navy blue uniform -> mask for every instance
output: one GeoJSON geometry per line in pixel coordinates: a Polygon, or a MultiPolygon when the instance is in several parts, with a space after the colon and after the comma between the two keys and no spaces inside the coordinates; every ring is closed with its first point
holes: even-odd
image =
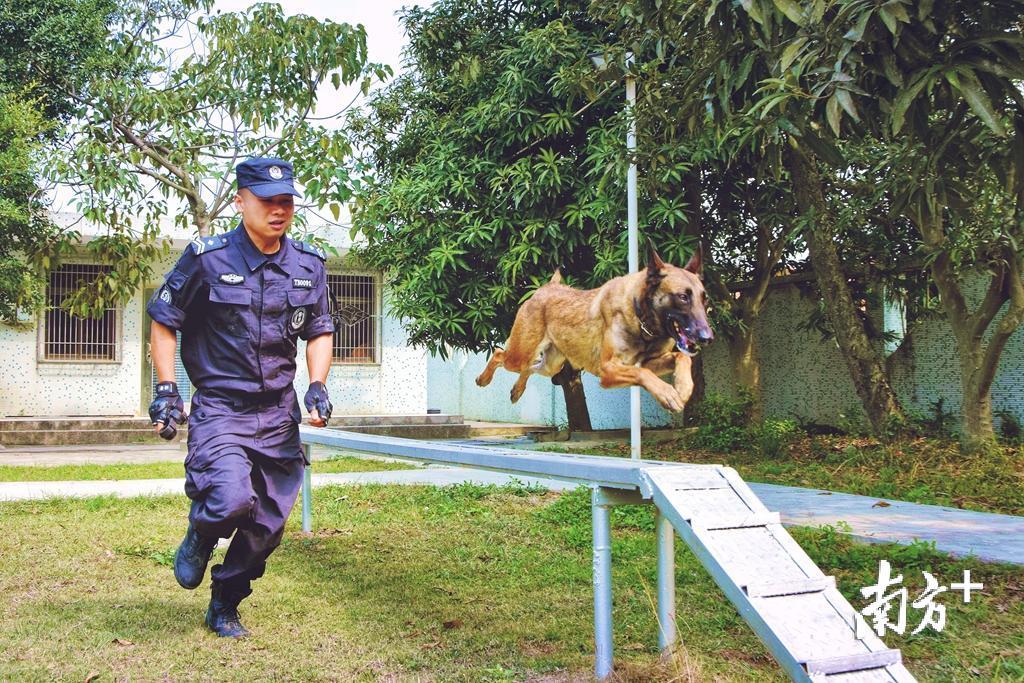
{"type": "Polygon", "coordinates": [[[315,247],[282,237],[280,251],[265,255],[252,243],[242,224],[228,234],[194,240],[146,307],[153,320],[181,333],[181,358],[196,390],[192,397],[186,462],[186,493],[192,501],[190,520],[199,533],[210,538],[234,536],[223,563],[212,568],[213,580],[244,585],[263,574],[266,559],[278,544],[301,482],[303,462],[298,426],[302,416],[292,383],[295,375],[297,338],[308,340],[335,331],[328,307],[324,253],[315,247]]]}

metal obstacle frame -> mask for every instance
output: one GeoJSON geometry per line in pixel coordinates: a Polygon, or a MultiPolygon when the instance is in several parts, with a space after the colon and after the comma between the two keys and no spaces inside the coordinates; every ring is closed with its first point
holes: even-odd
{"type": "MultiPolygon", "coordinates": [[[[815,593],[840,615],[846,626],[855,627],[860,618],[823,574],[781,527],[777,513],[769,513],[732,468],[715,465],[696,465],[573,454],[558,454],[463,444],[439,443],[302,426],[300,431],[306,455],[303,489],[302,530],[312,531],[311,445],[321,444],[350,450],[521,475],[535,476],[588,485],[592,492],[595,678],[606,681],[613,671],[611,541],[610,508],[617,505],[656,504],[658,643],[663,651],[675,644],[675,534],[676,530],[788,675],[795,681],[823,681],[834,675],[842,679],[852,672],[857,680],[915,681],[902,664],[899,650],[889,650],[873,634],[863,641],[866,651],[848,652],[829,657],[798,655],[790,634],[783,634],[765,618],[763,598],[815,593]],[[790,583],[741,580],[721,560],[708,532],[731,528],[717,523],[724,519],[740,528],[758,527],[779,530],[781,546],[811,578],[790,583]],[[748,505],[750,514],[741,518],[694,514],[673,497],[671,483],[688,480],[704,482],[718,479],[748,505]]],[[[701,483],[689,487],[693,496],[706,484],[701,483]]]]}
{"type": "MultiPolygon", "coordinates": [[[[312,531],[311,445],[315,443],[351,450],[389,455],[429,462],[459,465],[513,474],[540,476],[592,486],[594,613],[595,637],[595,675],[600,680],[611,675],[613,654],[610,507],[617,505],[651,504],[651,492],[645,484],[640,465],[657,467],[666,463],[570,454],[553,454],[513,449],[504,449],[456,444],[443,444],[301,426],[300,430],[306,456],[302,496],[302,529],[307,532],[312,531]]],[[[659,645],[663,650],[672,646],[676,639],[675,600],[674,531],[668,520],[658,513],[656,529],[658,544],[657,580],[659,645]]]]}

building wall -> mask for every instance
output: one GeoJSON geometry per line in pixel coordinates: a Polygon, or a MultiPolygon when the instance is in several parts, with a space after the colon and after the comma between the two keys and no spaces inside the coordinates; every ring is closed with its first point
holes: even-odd
{"type": "MultiPolygon", "coordinates": [[[[0,416],[119,416],[144,415],[151,390],[146,370],[148,363],[144,356],[145,333],[151,323],[145,312],[144,292],[138,292],[124,307],[122,315],[121,361],[113,363],[88,363],[44,362],[37,359],[38,324],[22,330],[0,325],[0,416]]],[[[398,321],[389,315],[385,296],[380,320],[381,350],[380,363],[376,365],[333,364],[327,383],[336,414],[425,414],[427,405],[427,366],[425,353],[408,347],[405,335],[398,321]]],[[[146,287],[157,287],[174,264],[185,243],[179,243],[176,250],[164,260],[154,265],[154,278],[146,287]]],[[[309,380],[305,360],[305,343],[300,340],[295,385],[301,399],[309,380]]],[[[346,268],[343,255],[328,262],[328,270],[344,272],[346,268]]]]}
{"type": "MultiPolygon", "coordinates": [[[[484,368],[489,356],[484,354],[453,351],[447,360],[431,356],[427,362],[428,407],[440,409],[442,413],[460,414],[469,420],[476,420],[561,426],[568,424],[561,388],[552,384],[549,378],[537,376],[531,378],[522,397],[515,405],[510,403],[509,393],[518,376],[503,369],[497,370],[491,384],[482,388],[475,385],[475,379],[484,368]]],[[[596,377],[583,373],[583,382],[592,424],[595,429],[625,428],[629,426],[629,388],[602,389],[596,377]]],[[[641,409],[644,426],[662,426],[670,423],[672,417],[646,392],[641,390],[641,409]]]]}
{"type": "MultiPolygon", "coordinates": [[[[893,380],[902,399],[908,408],[926,416],[934,415],[934,404],[939,398],[943,398],[943,410],[952,413],[958,420],[962,399],[960,381],[959,360],[951,326],[943,316],[922,322],[912,330],[908,353],[900,353],[893,365],[893,380]]],[[[1010,338],[1003,351],[991,391],[993,411],[1008,411],[1024,422],[1024,332],[1019,328],[1010,338]]],[[[969,307],[972,311],[984,295],[986,284],[985,279],[978,278],[964,291],[969,307]]],[[[999,320],[1006,310],[1005,305],[985,336],[986,344],[999,320]]],[[[1001,421],[997,416],[996,421],[997,430],[1001,421]]]]}
{"type": "Polygon", "coordinates": [[[38,323],[22,330],[0,325],[0,416],[129,416],[139,414],[142,377],[142,319],[144,315],[142,298],[139,294],[125,306],[122,313],[122,345],[120,362],[88,363],[43,361],[37,358],[38,323]]]}
{"type": "MultiPolygon", "coordinates": [[[[856,392],[837,344],[833,339],[823,339],[819,331],[800,329],[817,303],[803,296],[795,284],[772,288],[760,317],[753,323],[757,338],[766,416],[810,421],[816,423],[835,424],[840,414],[863,414],[856,392]]],[[[704,350],[704,363],[707,391],[727,395],[735,395],[727,340],[724,334],[719,334],[714,343],[704,350]]]]}
{"type": "MultiPolygon", "coordinates": [[[[755,322],[766,416],[835,425],[864,419],[864,413],[845,362],[834,339],[824,339],[819,331],[802,329],[818,302],[802,294],[796,284],[773,286],[760,317],[755,322]]],[[[560,389],[545,378],[532,377],[520,402],[513,406],[507,396],[517,376],[499,369],[489,387],[479,388],[473,382],[486,363],[486,355],[454,352],[449,360],[428,359],[428,406],[475,419],[557,425],[567,422],[560,389]]],[[[911,342],[897,353],[898,342],[879,342],[879,352],[888,359],[893,385],[907,409],[925,416],[933,414],[935,400],[943,398],[943,408],[958,420],[961,401],[959,362],[950,326],[941,316],[911,326],[911,342]]],[[[994,411],[1007,410],[1024,423],[1024,331],[1018,329],[1005,347],[991,392],[994,411]]],[[[601,390],[596,379],[585,373],[584,382],[594,428],[628,427],[628,389],[601,390]]],[[[717,341],[703,350],[707,391],[734,396],[727,339],[719,333],[717,341]]],[[[908,328],[901,309],[891,306],[871,314],[876,327],[902,336],[908,328]]],[[[671,424],[672,417],[642,390],[644,425],[653,426],[671,424]]],[[[968,304],[973,310],[985,292],[986,281],[981,277],[967,289],[968,304]]]]}
{"type": "MultiPolygon", "coordinates": [[[[863,412],[845,363],[834,340],[822,340],[820,333],[797,329],[808,317],[817,302],[801,295],[796,286],[787,285],[773,288],[755,328],[758,335],[766,416],[780,418],[801,418],[824,424],[838,424],[844,416],[863,420],[863,412]]],[[[943,409],[958,419],[961,401],[959,362],[951,328],[944,317],[934,317],[913,327],[910,345],[889,360],[893,385],[907,409],[925,415],[932,415],[932,405],[940,396],[944,401],[943,409]]],[[[1018,328],[1004,350],[992,391],[994,410],[1008,410],[1024,422],[1024,333],[1018,328]]],[[[720,340],[705,350],[705,368],[708,391],[732,394],[731,368],[726,340],[720,334],[720,340]]],[[[875,323],[887,330],[901,335],[906,327],[900,309],[889,307],[884,311],[877,311],[875,323]]],[[[979,280],[968,292],[971,309],[984,293],[984,283],[979,280]]],[[[882,352],[887,356],[895,351],[896,344],[887,344],[882,352]]]]}

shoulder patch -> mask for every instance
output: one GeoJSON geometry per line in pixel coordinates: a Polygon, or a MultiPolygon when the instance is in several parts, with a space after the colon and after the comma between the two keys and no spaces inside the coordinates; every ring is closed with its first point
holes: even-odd
{"type": "Polygon", "coordinates": [[[327,254],[325,250],[317,246],[307,243],[308,242],[293,241],[293,243],[299,250],[316,256],[323,261],[327,261],[327,254]]]}
{"type": "Polygon", "coordinates": [[[196,255],[200,255],[226,247],[228,243],[227,237],[222,235],[208,237],[195,239],[191,241],[191,247],[196,255]]]}

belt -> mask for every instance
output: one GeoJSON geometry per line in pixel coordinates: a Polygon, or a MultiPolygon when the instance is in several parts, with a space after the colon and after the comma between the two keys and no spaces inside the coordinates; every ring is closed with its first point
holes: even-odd
{"type": "Polygon", "coordinates": [[[236,390],[210,389],[197,388],[196,393],[202,397],[207,397],[218,400],[229,402],[236,408],[249,407],[262,407],[281,406],[285,405],[285,401],[294,391],[291,386],[284,389],[259,392],[249,392],[236,390]]]}

